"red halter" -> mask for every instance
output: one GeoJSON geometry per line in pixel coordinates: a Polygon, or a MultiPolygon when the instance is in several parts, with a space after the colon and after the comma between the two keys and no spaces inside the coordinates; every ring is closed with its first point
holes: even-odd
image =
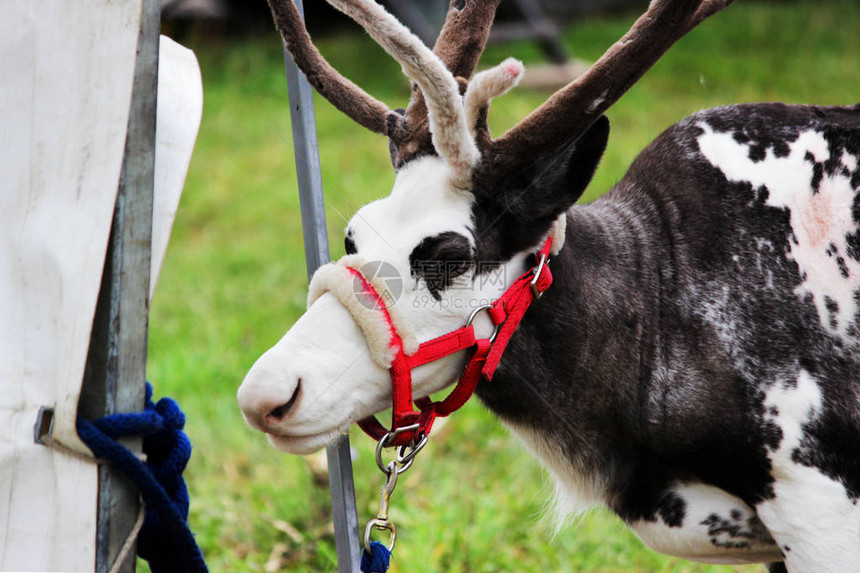
{"type": "Polygon", "coordinates": [[[383,299],[360,272],[350,267],[350,272],[362,282],[364,292],[374,300],[376,308],[382,311],[391,332],[390,346],[396,351],[390,369],[392,381],[393,408],[391,430],[386,429],[373,415],[357,423],[370,436],[378,441],[389,436],[384,446],[402,446],[417,442],[419,437],[429,435],[436,416],[446,416],[458,409],[471,397],[480,379],[491,380],[508,343],[530,304],[542,295],[552,282],[552,275],[547,264],[552,243],[550,236],[538,254],[538,264],[522,275],[493,304],[476,308],[463,327],[421,344],[413,355],[405,355],[402,340],[395,327],[383,299]],[[444,400],[434,402],[425,397],[414,401],[419,410],[413,409],[412,386],[412,369],[462,350],[470,348],[474,349],[456,386],[444,400]],[[480,310],[486,310],[496,329],[489,339],[477,339],[471,322],[480,310]]]}

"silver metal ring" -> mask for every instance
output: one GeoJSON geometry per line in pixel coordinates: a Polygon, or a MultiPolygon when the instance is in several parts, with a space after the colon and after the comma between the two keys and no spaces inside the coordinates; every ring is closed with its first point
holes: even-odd
{"type": "MultiPolygon", "coordinates": [[[[490,311],[493,307],[493,305],[482,305],[473,310],[465,323],[465,327],[471,326],[475,318],[481,310],[485,310],[490,311]]],[[[490,343],[494,342],[500,330],[501,325],[494,325],[494,331],[488,339],[490,343]]],[[[492,319],[491,322],[492,325],[492,319]]]]}
{"type": "MultiPolygon", "coordinates": [[[[377,465],[382,472],[388,475],[391,471],[388,466],[382,459],[382,449],[388,447],[395,440],[398,435],[404,432],[417,430],[421,425],[417,423],[411,425],[396,429],[388,433],[379,440],[376,449],[375,457],[377,465]]],[[[397,468],[397,473],[400,474],[410,468],[414,460],[414,455],[407,454],[408,460],[397,468]]],[[[426,444],[426,435],[422,439],[426,444]]],[[[400,456],[398,455],[398,462],[400,456]]]]}
{"type": "Polygon", "coordinates": [[[404,445],[399,448],[395,459],[398,464],[402,464],[411,463],[415,457],[424,447],[428,441],[428,436],[422,432],[417,443],[404,445]]]}

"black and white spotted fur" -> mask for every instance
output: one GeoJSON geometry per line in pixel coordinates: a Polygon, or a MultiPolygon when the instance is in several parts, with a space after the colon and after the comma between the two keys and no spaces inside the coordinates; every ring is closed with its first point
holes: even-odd
{"type": "Polygon", "coordinates": [[[667,130],[638,157],[623,180],[601,199],[569,210],[566,248],[551,262],[556,284],[526,316],[493,381],[478,386],[480,399],[528,441],[553,471],[562,494],[603,500],[653,547],[690,558],[747,553],[784,561],[796,571],[859,571],[860,565],[860,353],[857,317],[860,292],[860,111],[772,105],[729,106],[696,114],[667,130]],[[731,175],[732,149],[793,188],[786,191],[731,175]],[[801,145],[805,133],[825,143],[818,154],[801,153],[806,170],[781,174],[779,160],[801,145]],[[792,208],[807,209],[814,200],[826,205],[808,219],[792,215],[791,208],[768,205],[768,195],[775,192],[796,194],[792,208]],[[702,152],[710,133],[725,134],[727,148],[702,152]],[[804,287],[815,273],[831,276],[837,285],[804,287]],[[799,261],[791,255],[805,249],[815,255],[799,261]]]}
{"type": "MultiPolygon", "coordinates": [[[[415,222],[403,227],[402,244],[388,252],[361,222],[373,218],[373,206],[349,225],[350,249],[409,268],[417,292],[428,292],[410,259],[507,261],[513,277],[533,263],[531,255],[559,214],[567,211],[566,243],[551,263],[555,284],[527,313],[491,382],[478,385],[478,397],[520,437],[554,476],[562,509],[573,511],[594,503],[606,504],[655,550],[691,559],[722,563],[783,561],[790,572],[860,572],[860,186],[860,106],[839,109],[755,103],[703,111],[671,127],[638,156],[623,180],[593,204],[571,206],[585,188],[604,148],[608,126],[601,121],[578,141],[543,159],[495,193],[483,193],[477,181],[473,199],[450,207],[454,223],[440,216],[423,228],[415,222]]],[[[384,408],[391,395],[385,370],[363,365],[350,385],[335,383],[331,403],[322,391],[312,391],[316,405],[276,419],[266,413],[292,395],[292,403],[318,367],[296,356],[326,348],[350,355],[335,337],[362,338],[349,317],[332,303],[322,304],[315,319],[306,317],[254,367],[239,394],[248,421],[271,435],[272,442],[289,451],[305,451],[323,444],[352,421],[384,408]]],[[[439,375],[451,382],[463,357],[416,375],[416,394],[437,390],[439,375]]],[[[444,317],[413,316],[422,340],[460,323],[462,317],[450,312],[444,317]]],[[[450,290],[437,284],[433,296],[444,301],[450,290]]]]}

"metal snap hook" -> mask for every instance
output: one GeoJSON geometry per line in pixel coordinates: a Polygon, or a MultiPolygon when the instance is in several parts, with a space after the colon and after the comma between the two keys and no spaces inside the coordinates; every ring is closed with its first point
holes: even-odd
{"type": "Polygon", "coordinates": [[[396,529],[393,523],[389,521],[376,518],[370,521],[366,526],[364,540],[364,548],[369,554],[371,551],[371,534],[373,529],[390,532],[390,538],[387,546],[389,553],[393,551],[396,539],[396,529]]]}
{"type": "Polygon", "coordinates": [[[387,467],[387,474],[386,481],[381,490],[380,503],[380,508],[376,517],[368,523],[365,530],[364,545],[368,553],[371,552],[370,543],[371,533],[373,529],[382,530],[388,530],[391,534],[388,547],[389,553],[393,550],[396,536],[396,532],[394,524],[388,520],[390,498],[396,486],[398,475],[397,461],[392,460],[387,467]]]}

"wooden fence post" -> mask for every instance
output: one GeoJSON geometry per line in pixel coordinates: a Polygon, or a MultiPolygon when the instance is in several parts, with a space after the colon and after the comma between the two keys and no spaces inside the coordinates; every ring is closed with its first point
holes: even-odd
{"type": "MultiPolygon", "coordinates": [[[[154,170],[160,18],[160,0],[142,0],[142,13],[126,145],[110,239],[96,311],[78,413],[82,418],[95,419],[114,413],[138,412],[143,410],[148,323],[154,170]]],[[[139,510],[138,492],[131,482],[114,467],[105,465],[99,468],[98,522],[95,571],[109,571],[133,526],[139,510]]],[[[119,570],[124,573],[135,572],[136,554],[135,550],[119,570]]],[[[133,451],[141,452],[141,437],[122,441],[133,451]]]]}

